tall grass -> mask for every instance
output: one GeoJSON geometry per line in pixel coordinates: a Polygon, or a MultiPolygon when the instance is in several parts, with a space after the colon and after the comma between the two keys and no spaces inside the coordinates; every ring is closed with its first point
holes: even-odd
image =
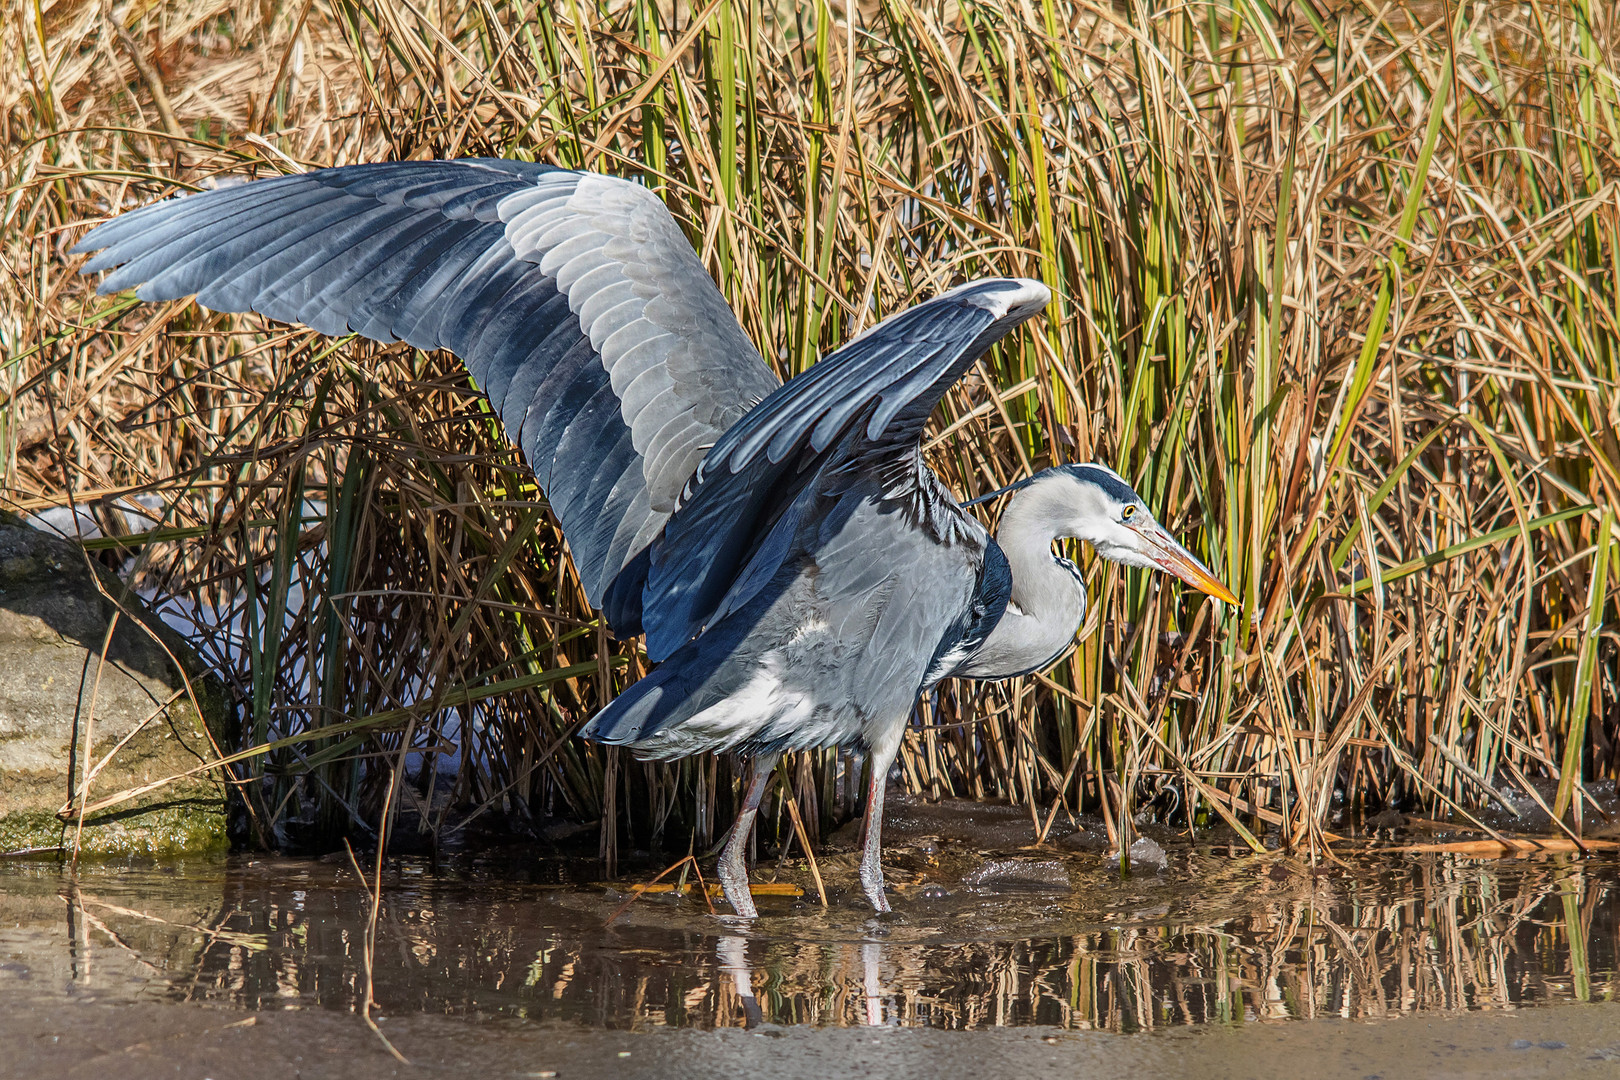
{"type": "MultiPolygon", "coordinates": [[[[422,769],[405,797],[434,836],[481,816],[602,819],[602,847],[707,844],[726,823],[734,793],[730,761],[645,767],[567,736],[645,666],[632,643],[612,643],[586,606],[543,503],[454,361],[199,311],[93,299],[65,250],[88,220],[212,178],[380,159],[493,153],[642,178],[666,198],[764,355],[789,376],[870,323],[968,275],[1039,276],[1057,295],[1048,315],[995,350],[944,403],[927,451],[954,489],[972,495],[1056,461],[1099,459],[1115,466],[1245,601],[1241,613],[1078,553],[1095,597],[1079,650],[1051,673],[992,687],[952,683],[920,708],[899,763],[912,791],[1025,801],[1037,819],[1098,809],[1123,834],[1141,810],[1313,848],[1354,810],[1392,805],[1467,816],[1504,783],[1529,791],[1571,832],[1593,811],[1588,787],[1620,776],[1620,667],[1613,512],[1620,489],[1620,177],[1615,14],[1590,0],[1522,5],[1208,0],[1176,5],[885,0],[851,5],[508,3],[311,0],[286,5],[170,0],[146,6],[39,0],[5,24],[4,436],[5,485],[19,507],[161,489],[173,509],[140,554],[152,584],[235,637],[214,651],[232,673],[252,744],[237,768],[266,841],[368,827],[390,766],[454,760],[455,790],[435,793],[422,769]]],[[[786,774],[815,834],[851,810],[849,768],[832,751],[800,755],[786,774]]]]}

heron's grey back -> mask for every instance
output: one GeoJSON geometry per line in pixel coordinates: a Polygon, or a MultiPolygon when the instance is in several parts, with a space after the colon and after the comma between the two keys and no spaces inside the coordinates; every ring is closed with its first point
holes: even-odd
{"type": "MultiPolygon", "coordinates": [[[[662,536],[654,544],[644,600],[649,653],[656,658],[670,653],[717,619],[749,602],[751,592],[772,577],[800,523],[793,519],[799,493],[816,478],[844,470],[879,476],[885,498],[910,509],[912,527],[931,544],[951,545],[966,518],[921,461],[920,434],[938,401],[987,347],[1049,303],[1050,292],[1038,282],[1022,279],[983,279],[962,285],[885,320],[788,382],[729,429],[700,462],[662,536]]],[[[882,561],[891,553],[875,546],[863,557],[882,561]]]]}
{"type": "Polygon", "coordinates": [[[630,747],[639,758],[672,759],[700,752],[730,751],[757,754],[832,745],[870,749],[904,719],[940,657],[972,632],[971,622],[986,615],[975,601],[986,555],[996,549],[980,525],[965,519],[958,543],[943,544],[914,525],[902,499],[891,499],[879,475],[856,472],[823,473],[801,492],[785,521],[793,525],[768,579],[729,597],[702,633],[681,645],[659,666],[612,701],[581,733],[587,738],[630,747]]]}
{"type": "Polygon", "coordinates": [[[221,311],[254,311],[333,335],[352,331],[376,340],[448,349],[461,358],[522,450],[564,531],[588,597],[624,637],[640,631],[648,546],[661,530],[699,460],[726,429],[780,384],[746,337],[685,238],[655,194],[629,181],[498,158],[355,165],[243,184],[159,203],[120,216],[88,233],[75,250],[101,250],[83,269],[117,268],[100,284],[102,293],[137,285],[142,300],[172,299],[195,293],[204,306],[221,311]]]}

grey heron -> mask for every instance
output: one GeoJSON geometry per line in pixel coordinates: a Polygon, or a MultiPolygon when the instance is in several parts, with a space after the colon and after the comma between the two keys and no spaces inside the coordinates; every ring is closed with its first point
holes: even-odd
{"type": "Polygon", "coordinates": [[[756,759],[741,812],[720,856],[719,881],[737,915],[755,917],[743,854],[767,780],[783,751],[837,745],[863,750],[871,765],[860,881],[874,909],[888,911],[880,858],[884,786],[917,697],[945,678],[999,679],[1048,667],[1068,651],[1085,614],[1086,592],[1077,566],[1052,552],[1056,538],[1081,538],[1108,560],[1164,570],[1230,604],[1237,598],[1165,530],[1122,477],[1099,463],[1052,467],[1014,486],[994,540],[923,461],[919,440],[936,403],[990,345],[1049,304],[1049,289],[1033,279],[972,280],[880,322],[784,384],[763,361],[663,203],[647,188],[623,179],[510,160],[465,159],[352,165],[225,187],[143,206],[92,229],[73,250],[96,253],[82,271],[107,270],[100,293],[134,288],[148,302],[195,295],[200,305],[456,354],[530,465],[568,542],[585,593],[620,639],[642,635],[655,668],[592,718],[581,734],[653,759],[733,751],[756,759]]]}

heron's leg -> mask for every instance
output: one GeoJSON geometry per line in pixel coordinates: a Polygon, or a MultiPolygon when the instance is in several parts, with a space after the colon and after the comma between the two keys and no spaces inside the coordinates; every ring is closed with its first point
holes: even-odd
{"type": "Polygon", "coordinates": [[[757,911],[751,896],[745,859],[745,853],[761,798],[781,754],[766,754],[755,758],[753,762],[753,775],[742,807],[718,862],[718,875],[726,899],[737,915],[748,918],[757,918],[757,911]]]}
{"type": "Polygon", "coordinates": [[[885,882],[881,864],[883,807],[887,776],[898,749],[904,728],[902,724],[896,730],[893,738],[886,738],[879,744],[869,748],[870,774],[865,814],[863,822],[864,848],[859,871],[864,892],[876,911],[887,912],[891,910],[885,894],[885,882]]]}

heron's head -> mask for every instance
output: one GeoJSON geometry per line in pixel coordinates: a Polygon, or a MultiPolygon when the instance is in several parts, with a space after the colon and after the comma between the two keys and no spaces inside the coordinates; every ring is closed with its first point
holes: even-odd
{"type": "Polygon", "coordinates": [[[1169,572],[1188,584],[1229,604],[1237,604],[1239,599],[1159,523],[1138,494],[1119,475],[1105,465],[1092,463],[1061,466],[1045,470],[1019,486],[1026,489],[1003,517],[1003,531],[1014,515],[1054,537],[1074,537],[1090,543],[1101,556],[1126,565],[1169,572]]]}

